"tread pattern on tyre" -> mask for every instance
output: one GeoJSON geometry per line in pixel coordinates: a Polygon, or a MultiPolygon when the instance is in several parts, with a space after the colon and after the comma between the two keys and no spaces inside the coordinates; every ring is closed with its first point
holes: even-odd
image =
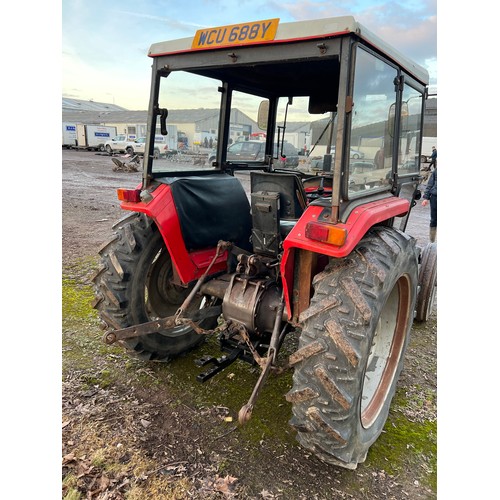
{"type": "MultiPolygon", "coordinates": [[[[362,429],[360,419],[360,401],[364,372],[372,341],[371,337],[383,305],[380,300],[388,296],[399,276],[400,268],[410,275],[415,291],[417,282],[417,262],[414,239],[392,228],[373,228],[350,255],[342,259],[332,259],[326,268],[313,279],[314,295],[309,308],[301,314],[302,330],[297,351],[290,356],[290,364],[294,366],[293,386],[286,396],[287,400],[292,403],[293,416],[289,423],[298,431],[297,440],[307,449],[311,450],[323,461],[352,469],[365,459],[369,447],[379,435],[387,417],[388,407],[393,394],[388,395],[387,410],[382,410],[381,415],[369,431],[362,429]]],[[[401,371],[405,348],[403,348],[398,370],[394,378],[394,387],[401,371]]],[[[406,331],[407,343],[413,314],[409,314],[409,324],[406,331]]],[[[415,304],[415,292],[412,292],[411,312],[415,304]]]]}
{"type": "Polygon", "coordinates": [[[417,299],[415,320],[421,322],[425,322],[428,320],[433,308],[436,290],[437,274],[437,243],[429,243],[425,248],[423,252],[419,275],[419,291],[417,299]]]}
{"type": "MultiPolygon", "coordinates": [[[[144,277],[153,266],[152,261],[154,254],[162,248],[166,252],[161,235],[150,218],[143,214],[133,213],[124,217],[113,226],[115,233],[109,242],[100,249],[101,266],[93,279],[96,297],[93,306],[99,311],[102,329],[111,330],[124,328],[151,320],[144,304],[144,277]]],[[[125,340],[121,343],[142,359],[149,360],[166,361],[195,347],[203,341],[203,336],[197,334],[188,326],[180,326],[168,331],[125,340]]],[[[217,318],[208,318],[200,323],[203,328],[210,328],[214,326],[217,318]]],[[[177,310],[179,304],[171,304],[171,315],[177,310]]],[[[155,272],[162,272],[158,268],[155,272]]]]}

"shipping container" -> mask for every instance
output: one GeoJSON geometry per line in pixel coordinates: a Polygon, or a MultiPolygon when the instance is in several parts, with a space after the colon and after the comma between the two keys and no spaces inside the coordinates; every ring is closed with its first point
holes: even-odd
{"type": "Polygon", "coordinates": [[[98,151],[104,151],[104,143],[117,135],[116,131],[116,127],[112,126],[92,125],[77,124],[77,148],[82,149],[98,151]]]}
{"type": "Polygon", "coordinates": [[[62,125],[62,148],[69,149],[77,145],[77,136],[76,131],[77,127],[75,123],[63,122],[62,125]]]}

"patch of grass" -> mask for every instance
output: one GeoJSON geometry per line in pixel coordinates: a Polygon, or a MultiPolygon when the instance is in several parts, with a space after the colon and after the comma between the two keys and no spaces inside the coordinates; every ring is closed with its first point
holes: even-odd
{"type": "MultiPolygon", "coordinates": [[[[85,261],[80,268],[73,264],[69,272],[64,272],[62,279],[62,320],[63,334],[62,339],[63,361],[63,373],[69,365],[73,369],[95,368],[95,355],[97,355],[103,360],[108,353],[126,357],[121,348],[105,345],[102,341],[102,332],[99,326],[99,321],[97,312],[92,306],[94,298],[94,293],[91,283],[85,276],[89,271],[90,264],[85,261]]],[[[104,370],[98,380],[93,382],[107,388],[114,378],[111,372],[104,370]]]]}
{"type": "Polygon", "coordinates": [[[106,463],[106,454],[103,448],[100,448],[96,450],[91,458],[91,462],[92,466],[100,468],[104,467],[106,463]]]}
{"type": "MultiPolygon", "coordinates": [[[[404,475],[408,467],[421,472],[420,481],[436,492],[437,488],[437,422],[433,421],[413,422],[397,411],[391,411],[383,432],[367,453],[367,466],[383,470],[392,475],[404,475]]],[[[397,402],[398,406],[404,406],[404,401],[400,396],[397,402]]]]}
{"type": "Polygon", "coordinates": [[[87,321],[98,318],[97,317],[91,305],[94,297],[92,288],[88,285],[83,284],[74,278],[63,276],[62,285],[62,309],[63,325],[76,320],[81,321],[87,321]]]}
{"type": "MultiPolygon", "coordinates": [[[[227,407],[236,424],[240,408],[247,403],[260,374],[260,368],[239,360],[203,384],[196,381],[196,376],[206,369],[195,366],[195,360],[205,355],[220,357],[221,355],[217,339],[211,338],[196,351],[174,360],[167,365],[157,364],[150,367],[158,381],[157,385],[161,387],[165,384],[174,385],[179,394],[189,394],[190,406],[200,407],[222,406],[227,407]]],[[[296,443],[287,421],[291,418],[291,405],[285,399],[285,395],[292,384],[292,371],[287,371],[278,375],[271,373],[262,389],[254,407],[250,421],[238,429],[241,434],[251,445],[255,445],[264,438],[296,443]]],[[[146,383],[149,388],[151,379],[146,379],[146,383]]]]}
{"type": "MultiPolygon", "coordinates": [[[[92,476],[100,477],[105,476],[109,479],[122,480],[119,478],[131,477],[130,485],[127,489],[126,498],[140,500],[147,498],[156,499],[179,499],[188,497],[188,492],[192,491],[193,486],[188,478],[177,478],[161,474],[158,470],[158,462],[145,455],[144,451],[133,442],[133,434],[123,430],[117,435],[116,430],[104,423],[97,423],[81,422],[79,436],[79,444],[75,446],[73,452],[81,466],[74,465],[75,471],[80,470],[87,471],[92,476]],[[131,454],[126,461],[122,460],[125,452],[131,454]]],[[[72,470],[63,479],[64,500],[79,500],[84,498],[78,489],[78,479],[72,470]]]]}
{"type": "Polygon", "coordinates": [[[66,493],[63,498],[63,500],[80,500],[82,499],[82,495],[81,494],[78,490],[71,488],[66,493]]]}

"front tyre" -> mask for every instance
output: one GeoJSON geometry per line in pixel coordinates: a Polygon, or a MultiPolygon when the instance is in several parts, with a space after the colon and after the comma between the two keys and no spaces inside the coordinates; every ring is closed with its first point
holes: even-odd
{"type": "Polygon", "coordinates": [[[419,274],[419,291],[417,297],[415,320],[419,322],[426,322],[432,313],[435,301],[437,285],[437,243],[429,243],[422,252],[420,269],[419,274]]]}
{"type": "Polygon", "coordinates": [[[409,339],[416,299],[418,267],[415,240],[392,228],[372,228],[348,257],[332,260],[324,270],[313,279],[314,294],[309,308],[301,314],[300,320],[303,325],[298,351],[289,358],[294,367],[293,386],[286,397],[292,404],[293,416],[289,423],[298,431],[297,440],[324,462],[352,469],[365,460],[369,448],[382,432],[403,364],[404,355],[409,339]]]}
{"type": "MultiPolygon", "coordinates": [[[[114,227],[116,236],[100,251],[102,266],[94,279],[96,298],[94,307],[98,310],[105,329],[119,329],[174,315],[189,293],[192,288],[184,288],[173,283],[173,264],[160,233],[150,219],[143,214],[134,213],[118,222],[114,227]]],[[[203,341],[203,337],[187,326],[179,326],[161,332],[125,340],[126,346],[142,359],[165,361],[189,351],[203,341]]],[[[210,329],[215,326],[217,318],[206,318],[199,323],[204,329],[210,329]]],[[[205,300],[193,301],[187,313],[201,307],[205,300]]]]}

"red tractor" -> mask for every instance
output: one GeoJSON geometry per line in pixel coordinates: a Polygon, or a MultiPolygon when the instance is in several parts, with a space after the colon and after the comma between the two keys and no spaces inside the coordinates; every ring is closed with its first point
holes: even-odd
{"type": "Polygon", "coordinates": [[[224,356],[199,359],[205,371],[197,377],[203,383],[237,359],[258,365],[262,372],[246,405],[239,412],[239,423],[247,422],[268,373],[278,368],[278,355],[285,337],[294,330],[299,336],[298,348],[285,363],[294,370],[293,385],[286,395],[294,413],[290,422],[300,443],[325,462],[352,469],[365,460],[368,449],[382,431],[402,367],[413,319],[426,320],[433,306],[436,287],[436,243],[421,249],[405,231],[411,210],[419,196],[419,160],[428,72],[397,52],[349,16],[283,24],[276,19],[199,30],[194,37],[153,44],[148,54],[152,59],[152,81],[142,182],[136,189],[118,189],[118,196],[129,215],[116,224],[114,237],[101,251],[102,267],[95,278],[97,308],[106,331],[105,342],[121,344],[143,360],[168,361],[197,347],[209,335],[216,335],[224,356]],[[153,155],[154,139],[182,114],[194,117],[192,127],[184,126],[190,144],[202,144],[202,136],[216,137],[216,158],[211,163],[199,161],[204,150],[183,153],[182,162],[153,155]],[[241,142],[241,152],[255,133],[265,142],[265,157],[257,160],[226,158],[228,146],[241,142]],[[283,145],[290,142],[299,153],[299,161],[288,164],[283,145]]]}

